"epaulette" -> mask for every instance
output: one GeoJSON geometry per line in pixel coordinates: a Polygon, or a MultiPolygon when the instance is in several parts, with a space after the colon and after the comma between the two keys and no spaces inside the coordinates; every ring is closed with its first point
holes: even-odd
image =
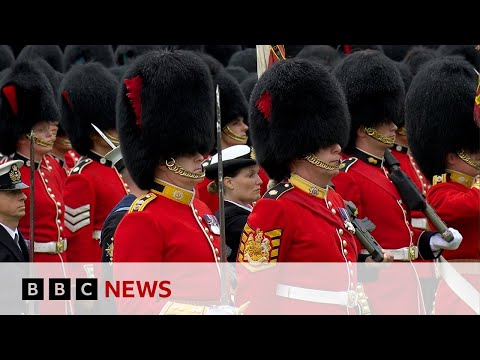
{"type": "Polygon", "coordinates": [[[154,193],[148,193],[138,198],[134,201],[130,207],[128,212],[130,213],[139,211],[143,211],[145,207],[157,197],[154,193]]]}
{"type": "Polygon", "coordinates": [[[347,172],[350,167],[359,159],[355,157],[352,157],[341,161],[339,165],[339,170],[343,172],[347,172]]]}
{"type": "Polygon", "coordinates": [[[445,172],[444,174],[438,175],[434,175],[432,181],[432,186],[436,185],[437,184],[447,182],[447,175],[445,172]]]}
{"type": "Polygon", "coordinates": [[[278,199],[281,195],[290,190],[294,188],[294,186],[289,183],[287,183],[281,182],[276,185],[266,192],[263,196],[263,198],[272,199],[278,199]]]}
{"type": "Polygon", "coordinates": [[[91,163],[92,163],[92,160],[88,158],[83,158],[85,159],[81,159],[70,172],[68,175],[71,175],[80,174],[83,169],[84,168],[91,163]]]}

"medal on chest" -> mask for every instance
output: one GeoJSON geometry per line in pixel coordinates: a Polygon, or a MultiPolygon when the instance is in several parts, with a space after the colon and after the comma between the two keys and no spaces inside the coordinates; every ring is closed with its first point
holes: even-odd
{"type": "Polygon", "coordinates": [[[344,221],[344,226],[350,233],[355,234],[355,229],[351,221],[347,211],[345,208],[339,208],[340,213],[342,218],[344,221]]]}

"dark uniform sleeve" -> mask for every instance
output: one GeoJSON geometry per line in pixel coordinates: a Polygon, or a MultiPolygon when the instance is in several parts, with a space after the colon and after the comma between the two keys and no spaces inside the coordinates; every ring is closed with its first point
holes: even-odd
{"type": "Polygon", "coordinates": [[[126,210],[122,211],[116,211],[109,215],[104,224],[102,228],[101,235],[102,258],[101,261],[104,262],[109,262],[113,260],[113,248],[114,234],[117,227],[120,222],[127,212],[126,210]]]}
{"type": "Polygon", "coordinates": [[[232,250],[231,254],[227,257],[229,262],[235,262],[236,260],[239,246],[244,227],[247,222],[248,214],[236,214],[228,220],[230,221],[226,221],[226,243],[232,250]]]}

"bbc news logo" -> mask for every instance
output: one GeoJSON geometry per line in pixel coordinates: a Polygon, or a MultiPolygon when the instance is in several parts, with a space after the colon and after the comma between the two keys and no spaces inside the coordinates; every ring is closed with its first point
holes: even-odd
{"type": "MultiPolygon", "coordinates": [[[[117,298],[129,298],[140,297],[138,298],[154,297],[167,298],[171,296],[170,281],[165,280],[161,281],[146,281],[125,280],[121,281],[108,281],[102,282],[104,285],[104,293],[106,298],[112,297],[117,298]]],[[[72,283],[71,279],[65,278],[50,278],[48,281],[48,300],[71,300],[72,288],[72,283]]],[[[78,300],[98,300],[98,279],[94,278],[77,278],[75,281],[75,298],[78,300]]],[[[22,300],[45,300],[44,278],[24,278],[22,281],[22,300]]]]}

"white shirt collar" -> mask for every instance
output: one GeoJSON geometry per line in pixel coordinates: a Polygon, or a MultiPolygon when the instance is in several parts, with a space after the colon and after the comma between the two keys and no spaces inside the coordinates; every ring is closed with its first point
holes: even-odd
{"type": "Polygon", "coordinates": [[[2,225],[10,235],[12,238],[13,241],[15,238],[15,234],[18,234],[18,228],[14,229],[16,230],[14,231],[8,227],[1,223],[0,224],[1,225],[2,225]]]}
{"type": "Polygon", "coordinates": [[[243,205],[227,199],[224,200],[227,201],[246,210],[250,212],[252,212],[253,208],[253,207],[249,205],[247,206],[243,205]]]}

